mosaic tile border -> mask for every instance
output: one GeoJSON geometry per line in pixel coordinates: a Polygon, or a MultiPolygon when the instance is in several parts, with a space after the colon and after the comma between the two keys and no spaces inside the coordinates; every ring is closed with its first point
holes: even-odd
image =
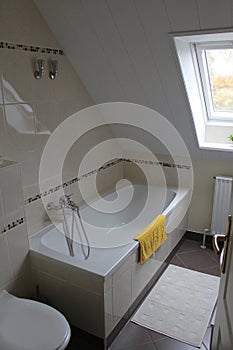
{"type": "Polygon", "coordinates": [[[170,163],[166,162],[152,161],[139,159],[129,158],[120,158],[109,162],[103,166],[100,167],[80,176],[81,177],[76,177],[61,184],[42,193],[36,195],[25,200],[25,205],[29,204],[44,197],[64,188],[74,183],[76,183],[83,179],[95,174],[108,168],[116,165],[122,162],[132,162],[136,164],[154,165],[159,166],[188,170],[190,170],[191,166],[180,164],[170,163]]]}
{"type": "Polygon", "coordinates": [[[154,161],[144,160],[131,158],[127,158],[123,161],[132,162],[138,164],[152,165],[156,165],[158,166],[160,165],[164,167],[168,167],[172,168],[183,169],[190,170],[191,168],[191,166],[187,165],[172,163],[165,162],[159,161],[154,161]]]}
{"type": "Polygon", "coordinates": [[[1,49],[20,50],[32,52],[43,53],[58,55],[64,55],[64,51],[60,49],[43,47],[35,46],[32,45],[18,44],[9,43],[9,42],[0,41],[0,49],[1,49]]]}
{"type": "Polygon", "coordinates": [[[19,219],[16,219],[18,220],[11,222],[13,223],[10,223],[1,230],[0,233],[4,233],[11,230],[12,229],[24,223],[24,219],[23,217],[19,219]]]}
{"type": "Polygon", "coordinates": [[[24,204],[26,205],[31,203],[35,201],[53,193],[81,180],[97,173],[115,165],[123,161],[122,157],[113,161],[111,161],[105,165],[91,171],[82,175],[78,178],[79,177],[76,177],[63,183],[42,193],[36,195],[25,200],[24,204]]]}
{"type": "Polygon", "coordinates": [[[131,158],[127,158],[123,161],[130,162],[138,164],[153,165],[162,165],[164,167],[180,169],[184,169],[189,170],[191,169],[191,165],[180,164],[164,162],[160,162],[156,161],[156,162],[151,160],[137,159],[131,158]]]}
{"type": "MultiPolygon", "coordinates": [[[[130,158],[121,158],[114,160],[107,163],[105,165],[91,171],[80,176],[67,181],[62,184],[48,190],[43,193],[36,194],[36,195],[25,200],[24,204],[27,205],[36,201],[63,188],[67,187],[72,184],[78,182],[83,179],[98,173],[106,169],[116,165],[122,162],[132,162],[136,164],[153,165],[179,169],[190,170],[191,166],[180,164],[171,163],[165,162],[153,161],[140,159],[130,158]]],[[[0,231],[0,233],[5,233],[18,226],[25,222],[25,218],[20,218],[10,223],[0,231]]]]}

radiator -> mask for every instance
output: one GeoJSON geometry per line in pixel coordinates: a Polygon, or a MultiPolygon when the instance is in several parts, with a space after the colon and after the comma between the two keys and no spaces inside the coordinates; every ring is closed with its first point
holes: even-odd
{"type": "Polygon", "coordinates": [[[215,181],[214,193],[213,206],[212,214],[211,229],[211,234],[224,234],[226,231],[227,217],[230,213],[231,198],[233,179],[232,177],[218,176],[216,176],[215,181]]]}

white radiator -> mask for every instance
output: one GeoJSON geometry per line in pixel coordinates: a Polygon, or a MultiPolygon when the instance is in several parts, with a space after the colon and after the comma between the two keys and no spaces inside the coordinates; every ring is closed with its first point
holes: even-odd
{"type": "Polygon", "coordinates": [[[211,228],[211,234],[224,234],[226,230],[227,218],[230,213],[230,209],[231,199],[232,188],[233,178],[231,177],[220,176],[216,176],[215,181],[214,195],[212,215],[211,228]]]}

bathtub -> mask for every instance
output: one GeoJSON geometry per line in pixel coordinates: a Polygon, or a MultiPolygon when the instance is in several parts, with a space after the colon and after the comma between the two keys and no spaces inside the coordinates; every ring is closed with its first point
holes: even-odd
{"type": "MultiPolygon", "coordinates": [[[[164,189],[156,187],[147,188],[143,185],[134,185],[133,192],[133,199],[125,209],[118,212],[108,214],[96,210],[89,206],[84,206],[79,210],[90,242],[90,253],[89,258],[85,259],[82,250],[82,246],[77,235],[74,242],[74,257],[70,255],[61,224],[51,225],[42,230],[30,238],[30,255],[35,289],[51,301],[51,304],[61,310],[72,324],[102,339],[106,349],[107,340],[125,315],[133,310],[132,306],[143,293],[172,250],[182,237],[186,230],[186,214],[173,230],[175,220],[186,210],[189,193],[188,189],[181,189],[169,188],[163,197],[164,189]],[[161,212],[165,215],[167,224],[167,239],[143,266],[138,263],[139,243],[133,238],[161,212]],[[148,196],[149,192],[153,202],[153,206],[149,201],[149,206],[145,204],[148,196]],[[163,198],[162,209],[160,203],[156,204],[156,198],[163,198]],[[137,220],[144,207],[146,209],[142,216],[137,220]]],[[[118,190],[118,198],[124,202],[124,195],[129,189],[123,187],[118,190]]],[[[113,192],[105,195],[104,199],[110,202],[117,198],[117,194],[113,192]]],[[[84,244],[84,249],[88,248],[84,244]]],[[[94,202],[95,206],[99,203],[94,202]]]]}
{"type": "MultiPolygon", "coordinates": [[[[51,225],[38,233],[30,239],[30,249],[46,256],[50,257],[104,277],[106,277],[114,271],[131,252],[138,248],[139,243],[133,239],[141,231],[158,215],[162,212],[168,221],[171,213],[177,204],[177,192],[175,188],[170,188],[166,191],[165,196],[161,195],[160,189],[156,187],[152,187],[148,189],[143,185],[134,185],[134,195],[133,199],[126,209],[113,214],[107,214],[103,212],[98,212],[91,207],[85,206],[79,210],[87,233],[90,244],[90,256],[86,261],[83,254],[80,240],[77,231],[74,237],[74,257],[70,256],[64,233],[62,223],[55,226],[51,225]],[[139,220],[136,219],[140,211],[145,207],[145,203],[148,191],[150,191],[151,197],[155,200],[159,197],[164,198],[164,202],[162,211],[156,203],[148,208],[139,220]]],[[[115,191],[104,196],[104,199],[110,202],[117,196],[115,191]]],[[[127,192],[125,187],[119,189],[118,193],[123,203],[124,200],[124,192],[127,192]]],[[[179,200],[185,195],[186,191],[182,189],[179,200]]]]}

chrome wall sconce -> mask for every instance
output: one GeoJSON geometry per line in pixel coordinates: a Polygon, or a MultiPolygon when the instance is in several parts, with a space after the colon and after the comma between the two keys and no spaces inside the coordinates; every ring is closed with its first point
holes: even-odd
{"type": "Polygon", "coordinates": [[[58,74],[58,61],[56,60],[51,60],[50,63],[51,69],[49,75],[49,77],[53,80],[55,79],[58,74]]]}
{"type": "Polygon", "coordinates": [[[38,68],[39,69],[34,72],[34,76],[36,79],[40,79],[43,75],[44,71],[45,61],[42,59],[38,59],[37,62],[38,68]]]}

